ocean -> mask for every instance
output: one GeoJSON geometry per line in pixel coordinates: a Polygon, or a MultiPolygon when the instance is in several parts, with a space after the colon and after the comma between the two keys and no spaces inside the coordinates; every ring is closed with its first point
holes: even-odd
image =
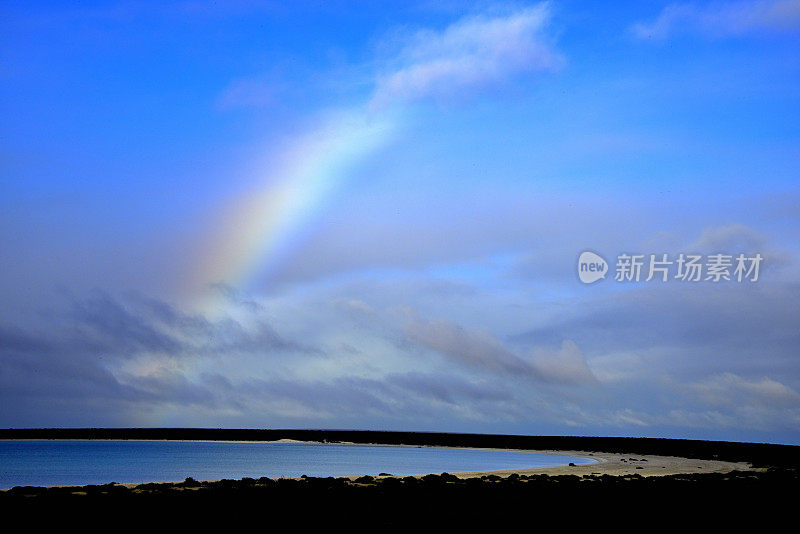
{"type": "Polygon", "coordinates": [[[591,463],[592,459],[555,455],[533,454],[523,452],[445,448],[328,444],[198,441],[74,440],[0,440],[0,488],[19,486],[52,486],[121,483],[181,481],[188,477],[198,480],[206,480],[268,477],[272,478],[308,476],[316,477],[378,474],[409,475],[449,472],[517,469],[591,463]]]}

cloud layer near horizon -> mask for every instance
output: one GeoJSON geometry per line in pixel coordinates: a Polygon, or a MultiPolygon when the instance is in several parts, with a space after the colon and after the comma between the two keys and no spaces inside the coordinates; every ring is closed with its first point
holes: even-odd
{"type": "MultiPolygon", "coordinates": [[[[35,414],[49,426],[66,417],[76,425],[136,425],[201,424],[210,419],[223,426],[346,426],[440,430],[481,429],[500,432],[565,431],[583,433],[602,428],[605,433],[707,437],[790,436],[800,421],[800,386],[796,380],[800,285],[780,281],[779,273],[767,271],[758,285],[649,285],[623,291],[612,283],[577,292],[567,289],[575,282],[571,271],[549,282],[549,291],[565,291],[555,305],[546,292],[531,290],[522,299],[436,276],[438,288],[433,287],[430,272],[409,270],[406,275],[306,285],[273,297],[246,296],[226,289],[230,314],[215,321],[183,312],[162,301],[134,296],[118,299],[102,293],[51,312],[47,329],[5,326],[0,332],[2,402],[16,407],[5,415],[2,425],[19,426],[35,414]],[[441,317],[442,310],[462,309],[455,320],[441,317]],[[55,402],[60,406],[42,419],[41,410],[55,402]]],[[[737,243],[748,229],[706,231],[698,242],[737,243]]],[[[488,276],[497,282],[523,276],[512,263],[495,265],[488,276]]],[[[797,258],[780,269],[797,269],[797,258]]]]}

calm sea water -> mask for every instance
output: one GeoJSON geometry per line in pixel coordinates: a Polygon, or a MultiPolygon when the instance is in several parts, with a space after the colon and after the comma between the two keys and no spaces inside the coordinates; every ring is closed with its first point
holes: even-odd
{"type": "Polygon", "coordinates": [[[0,440],[0,488],[29,485],[42,486],[142,482],[179,481],[189,477],[201,480],[266,476],[271,478],[309,476],[376,475],[381,472],[399,475],[526,468],[591,463],[592,459],[555,455],[546,455],[509,451],[493,451],[458,449],[326,444],[298,444],[239,442],[125,441],[6,441],[0,440]]]}

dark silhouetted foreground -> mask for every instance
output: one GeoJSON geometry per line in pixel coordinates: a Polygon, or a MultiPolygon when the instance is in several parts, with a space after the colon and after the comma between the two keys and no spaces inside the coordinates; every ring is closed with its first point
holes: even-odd
{"type": "Polygon", "coordinates": [[[0,494],[0,507],[32,519],[52,513],[51,517],[125,518],[125,525],[134,522],[147,526],[149,518],[181,518],[181,524],[200,523],[213,520],[266,527],[286,524],[295,527],[345,525],[500,525],[522,521],[531,526],[554,519],[571,524],[645,525],[655,522],[661,525],[728,526],[760,523],[764,528],[779,518],[792,519],[799,481],[797,470],[772,469],[762,472],[647,477],[514,475],[504,479],[493,475],[463,480],[448,474],[398,478],[389,477],[274,479],[267,478],[198,482],[190,478],[181,483],[147,483],[131,488],[114,484],[77,487],[47,488],[18,487],[0,494]]]}

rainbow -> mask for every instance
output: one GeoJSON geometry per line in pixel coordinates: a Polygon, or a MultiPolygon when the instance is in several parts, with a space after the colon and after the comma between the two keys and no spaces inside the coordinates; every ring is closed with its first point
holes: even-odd
{"type": "Polygon", "coordinates": [[[235,288],[246,288],[255,276],[268,277],[294,250],[316,214],[357,165],[390,139],[396,122],[384,112],[380,115],[359,110],[330,116],[308,135],[293,142],[280,159],[282,163],[277,168],[264,172],[264,181],[225,210],[219,233],[209,246],[192,284],[201,296],[199,310],[211,316],[225,309],[221,295],[210,296],[208,290],[211,285],[220,284],[235,288]]]}

